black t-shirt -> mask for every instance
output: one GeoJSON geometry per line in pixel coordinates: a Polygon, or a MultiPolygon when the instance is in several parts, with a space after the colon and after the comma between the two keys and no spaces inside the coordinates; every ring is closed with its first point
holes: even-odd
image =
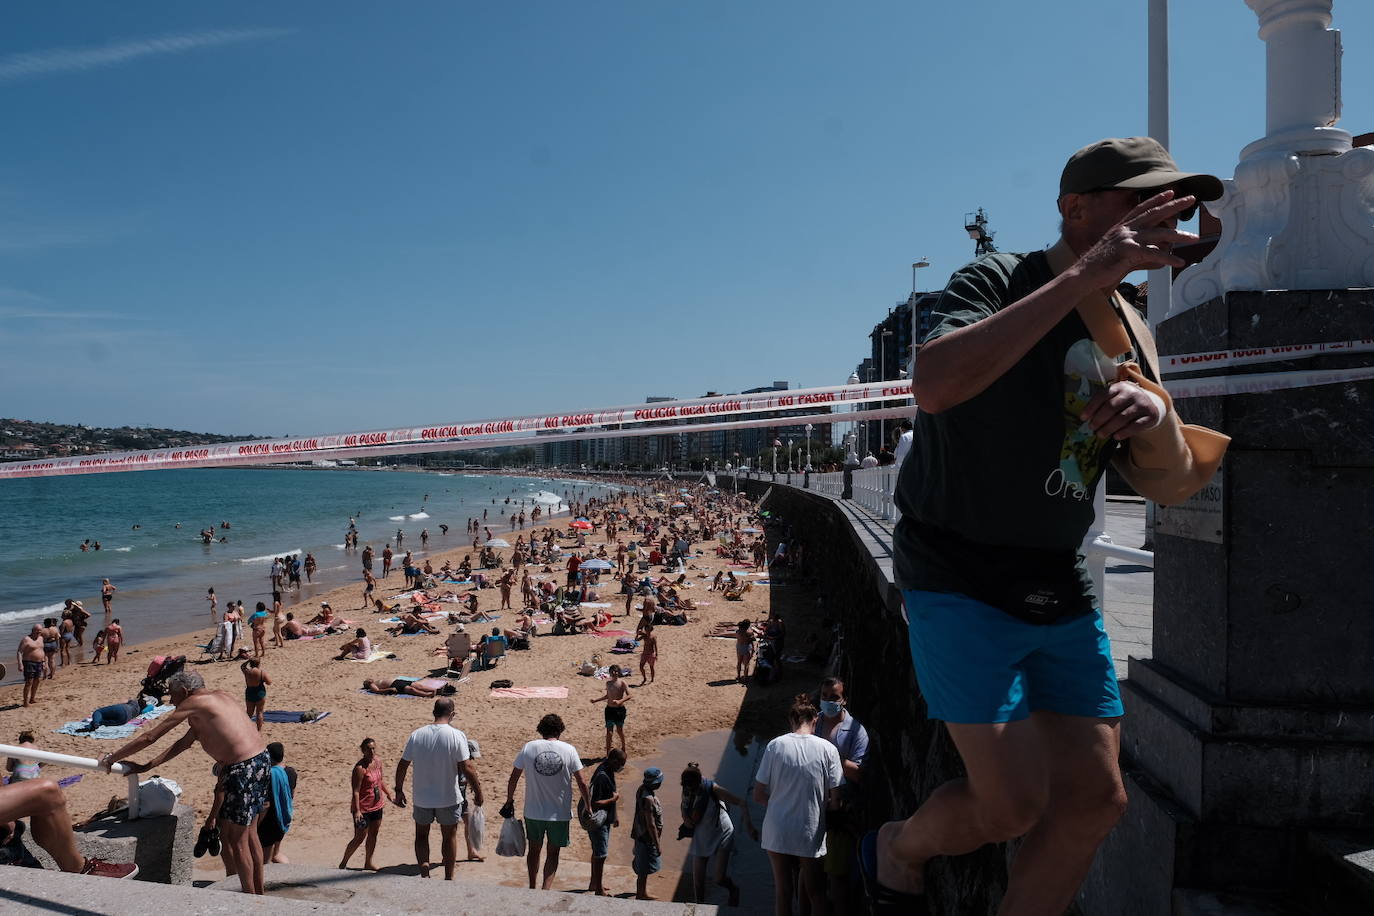
{"type": "MultiPolygon", "coordinates": [[[[1097,438],[1077,417],[1093,394],[1115,379],[1114,361],[1103,354],[1076,311],[1071,311],[1013,366],[979,394],[937,415],[917,411],[912,449],[903,463],[895,496],[901,515],[894,537],[894,572],[901,588],[972,593],[981,555],[1027,553],[1034,564],[1041,556],[1073,563],[1094,516],[1093,498],[1099,478],[1117,443],[1097,438]]],[[[974,262],[956,272],[934,308],[925,343],[990,316],[1049,282],[1054,276],[1044,252],[1025,254],[995,253],[974,262]]],[[[1078,558],[1085,595],[1091,596],[1092,585],[1078,558]]]]}
{"type": "MultiPolygon", "coordinates": [[[[589,788],[591,801],[594,803],[614,797],[617,791],[615,777],[603,763],[595,771],[592,777],[589,788]]],[[[617,823],[616,805],[598,807],[594,804],[592,810],[606,810],[606,823],[613,825],[617,823]]]]}

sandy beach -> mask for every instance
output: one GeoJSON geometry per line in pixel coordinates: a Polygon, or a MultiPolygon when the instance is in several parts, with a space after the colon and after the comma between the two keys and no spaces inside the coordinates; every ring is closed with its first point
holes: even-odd
{"type": "MultiPolygon", "coordinates": [[[[361,608],[362,581],[287,607],[304,621],[327,600],[341,616],[365,627],[375,647],[396,656],[368,664],[332,660],[350,634],[270,646],[262,664],[272,680],[266,708],[329,712],[318,724],[265,724],[266,739],[286,745],[286,762],[299,772],[295,818],[282,851],[294,862],[335,866],[350,834],[349,773],[363,738],[373,738],[390,780],[408,732],[430,721],[430,700],[368,694],[360,690],[364,677],[428,675],[445,664],[433,651],[454,628],[442,625],[443,635],[388,636],[379,616],[361,608]]],[[[760,584],[737,602],[707,588],[718,569],[752,572],[715,556],[715,541],[697,541],[687,575],[695,587],[682,593],[698,603],[688,625],[656,627],[660,646],[656,682],[633,690],[626,729],[630,762],[621,779],[622,793],[637,784],[642,761],[658,753],[661,741],[733,728],[766,738],[781,732],[788,698],[799,689],[813,689],[816,669],[794,664],[781,684],[754,688],[736,682],[734,641],[703,636],[714,623],[767,616],[771,602],[787,608],[788,654],[803,652],[816,636],[815,601],[798,581],[776,576],[777,590],[760,584]]],[[[588,702],[604,692],[604,682],[578,674],[578,665],[594,656],[632,667],[631,686],[639,684],[638,655],[611,655],[615,639],[595,635],[551,636],[545,626],[528,651],[513,651],[495,670],[471,672],[457,687],[455,724],[482,744],[478,771],[485,789],[489,834],[484,863],[459,863],[460,879],[524,885],[524,860],[498,858],[491,852],[512,761],[542,715],[556,711],[568,724],[565,736],[588,762],[602,757],[605,734],[601,706],[588,702]],[[518,687],[566,687],[567,699],[492,698],[489,684],[507,678],[518,687]]],[[[44,750],[99,757],[123,743],[53,733],[62,723],[87,717],[95,707],[131,697],[153,656],[183,654],[209,685],[241,698],[244,684],[237,662],[211,662],[197,647],[212,635],[207,613],[205,630],[126,647],[117,665],[76,664],[42,685],[36,706],[21,708],[19,687],[0,690],[0,739],[11,742],[22,729],[32,729],[44,750]]],[[[160,768],[160,774],[178,781],[201,824],[209,810],[214,782],[208,758],[196,747],[160,768]]],[[[381,830],[376,858],[379,867],[414,871],[410,811],[389,807],[381,830]]],[[[79,821],[125,789],[121,779],[89,773],[66,791],[71,814],[79,821]]],[[[650,880],[650,893],[661,899],[673,898],[686,846],[671,842],[679,819],[675,809],[665,810],[665,870],[650,880]]],[[[586,888],[589,847],[584,831],[575,829],[555,886],[564,890],[586,888]]],[[[447,559],[456,564],[470,551],[471,540],[452,530],[446,538],[433,537],[427,557],[436,569],[447,559]]],[[[616,616],[608,628],[633,631],[639,615],[625,618],[616,580],[602,578],[601,595],[616,616]]],[[[608,883],[618,893],[634,888],[628,858],[613,849],[607,869],[608,883]]],[[[503,615],[494,625],[514,626],[514,611],[499,612],[499,589],[477,591],[480,609],[503,615]]],[[[404,576],[396,570],[377,582],[383,599],[404,591],[404,576]]],[[[197,877],[222,877],[218,859],[197,859],[197,877]]],[[[531,574],[562,583],[563,568],[542,574],[536,565],[531,574]]],[[[606,540],[600,528],[586,536],[591,551],[606,540]]],[[[469,624],[474,640],[493,625],[469,624]]],[[[56,778],[74,773],[49,766],[45,773],[56,778]]],[[[466,597],[468,586],[447,586],[466,597]]],[[[120,612],[133,617],[138,608],[121,607],[120,612]]],[[[553,520],[565,532],[567,516],[553,520]]],[[[504,535],[509,541],[532,528],[504,535]]]]}

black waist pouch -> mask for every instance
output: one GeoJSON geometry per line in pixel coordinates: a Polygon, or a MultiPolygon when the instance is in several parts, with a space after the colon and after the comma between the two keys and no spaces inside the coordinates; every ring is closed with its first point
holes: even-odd
{"type": "Polygon", "coordinates": [[[943,557],[959,581],[963,592],[1020,620],[1041,626],[1093,612],[1093,601],[1084,592],[1084,584],[1079,568],[1079,553],[1073,550],[1053,550],[980,544],[948,530],[921,525],[920,535],[943,557]]]}

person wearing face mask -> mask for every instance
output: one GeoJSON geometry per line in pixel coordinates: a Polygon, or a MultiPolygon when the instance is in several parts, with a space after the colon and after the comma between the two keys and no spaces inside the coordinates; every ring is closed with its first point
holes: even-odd
{"type": "Polygon", "coordinates": [[[851,869],[857,837],[858,793],[862,779],[862,769],[868,750],[869,740],[866,730],[846,709],[844,681],[830,676],[822,681],[819,693],[821,714],[817,721],[815,734],[831,742],[840,755],[843,779],[837,794],[839,807],[827,813],[827,832],[824,870],[827,881],[827,894],[837,916],[845,916],[850,910],[849,901],[855,899],[851,886],[851,869]]]}

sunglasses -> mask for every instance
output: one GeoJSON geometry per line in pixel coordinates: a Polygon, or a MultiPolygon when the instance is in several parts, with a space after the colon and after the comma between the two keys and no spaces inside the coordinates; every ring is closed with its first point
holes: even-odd
{"type": "MultiPolygon", "coordinates": [[[[1136,205],[1146,201],[1160,193],[1164,188],[1147,189],[1100,188],[1096,188],[1086,193],[1127,192],[1132,196],[1136,205]]],[[[1198,213],[1199,203],[1195,201],[1191,206],[1175,215],[1179,222],[1186,222],[1190,220],[1198,213]]]]}

